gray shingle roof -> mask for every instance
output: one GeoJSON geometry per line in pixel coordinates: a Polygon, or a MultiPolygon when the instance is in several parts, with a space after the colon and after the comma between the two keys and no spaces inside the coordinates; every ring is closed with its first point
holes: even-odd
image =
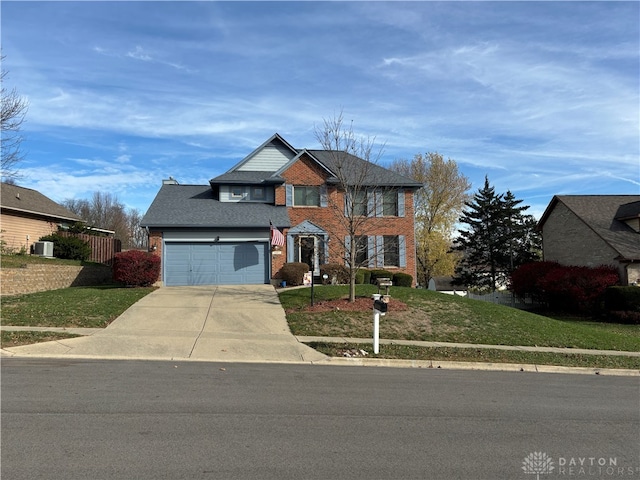
{"type": "Polygon", "coordinates": [[[615,250],[619,253],[622,259],[631,260],[640,260],[640,233],[635,232],[631,227],[619,220],[621,207],[624,214],[628,217],[640,214],[640,195],[562,195],[554,197],[540,220],[541,227],[557,202],[561,202],[615,250]]]}
{"type": "Polygon", "coordinates": [[[208,185],[170,185],[162,186],[142,220],[140,224],[144,227],[191,227],[246,228],[255,228],[262,225],[268,229],[270,219],[274,226],[282,228],[291,226],[286,207],[260,203],[238,202],[220,202],[214,198],[212,188],[208,185]]]}
{"type": "Polygon", "coordinates": [[[59,220],[66,220],[74,222],[83,220],[79,216],[35,190],[5,183],[1,183],[1,188],[0,205],[3,209],[49,217],[59,220]]]}
{"type": "MultiPolygon", "coordinates": [[[[336,176],[344,178],[349,185],[372,186],[387,186],[413,188],[421,188],[422,184],[412,179],[385,168],[356,156],[344,152],[321,150],[306,150],[316,159],[336,176]],[[338,173],[338,168],[342,169],[342,174],[338,173]]],[[[333,183],[338,179],[336,178],[333,183]]]]}
{"type": "Polygon", "coordinates": [[[278,176],[274,176],[275,172],[255,171],[231,171],[220,175],[210,180],[211,184],[272,184],[279,184],[284,183],[284,179],[278,176]]]}

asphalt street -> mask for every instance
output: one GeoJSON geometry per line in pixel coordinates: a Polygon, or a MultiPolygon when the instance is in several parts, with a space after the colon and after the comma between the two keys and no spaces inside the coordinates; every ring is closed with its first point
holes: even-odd
{"type": "Polygon", "coordinates": [[[2,360],[2,479],[174,479],[483,479],[640,478],[640,380],[636,377],[528,373],[270,364],[7,358],[2,360]],[[533,453],[547,460],[543,467],[531,463],[533,453]]]}

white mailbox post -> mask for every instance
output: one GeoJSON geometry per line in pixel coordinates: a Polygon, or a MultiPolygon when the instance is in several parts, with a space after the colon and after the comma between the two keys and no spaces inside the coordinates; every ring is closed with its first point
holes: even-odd
{"type": "Polygon", "coordinates": [[[379,353],[379,328],[380,316],[384,316],[386,314],[388,307],[389,295],[373,294],[373,318],[374,324],[373,341],[374,353],[377,354],[379,353]]]}

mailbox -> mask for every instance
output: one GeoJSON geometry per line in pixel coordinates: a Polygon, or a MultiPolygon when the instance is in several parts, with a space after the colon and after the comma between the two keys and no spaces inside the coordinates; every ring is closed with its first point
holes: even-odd
{"type": "Polygon", "coordinates": [[[376,278],[376,282],[378,286],[378,294],[379,292],[380,294],[381,288],[385,288],[385,292],[387,296],[389,293],[389,289],[392,285],[392,280],[389,278],[380,277],[382,278],[376,278]]]}
{"type": "Polygon", "coordinates": [[[382,300],[374,300],[374,309],[380,312],[381,313],[386,313],[388,309],[388,303],[387,303],[382,300]]]}

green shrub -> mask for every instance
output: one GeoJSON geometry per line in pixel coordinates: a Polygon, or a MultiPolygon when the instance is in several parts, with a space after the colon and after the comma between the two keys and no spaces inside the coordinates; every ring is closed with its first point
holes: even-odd
{"type": "Polygon", "coordinates": [[[280,270],[280,275],[281,279],[287,283],[287,285],[292,286],[302,285],[304,278],[304,274],[308,272],[310,268],[306,263],[296,262],[291,262],[289,263],[285,263],[280,270]]]}
{"type": "Polygon", "coordinates": [[[363,284],[370,284],[371,282],[371,272],[372,271],[364,269],[366,270],[359,270],[365,273],[364,274],[363,284]]]}
{"type": "Polygon", "coordinates": [[[76,237],[67,237],[56,234],[52,234],[40,238],[39,241],[48,241],[54,243],[53,250],[54,257],[62,259],[78,260],[85,261],[91,256],[91,248],[88,242],[86,242],[76,237]]]}
{"type": "Polygon", "coordinates": [[[371,276],[370,277],[370,283],[372,284],[376,284],[376,280],[379,278],[387,278],[392,279],[393,277],[393,273],[386,270],[380,269],[374,269],[369,271],[371,276]]]}
{"type": "Polygon", "coordinates": [[[398,272],[393,275],[393,283],[395,286],[406,287],[411,287],[413,282],[413,278],[411,275],[404,273],[398,272]]]}
{"type": "Polygon", "coordinates": [[[640,324],[640,287],[634,286],[612,286],[605,290],[604,300],[607,319],[612,322],[631,324],[640,324]]]}
{"type": "Polygon", "coordinates": [[[116,253],[114,258],[113,273],[113,277],[114,281],[125,284],[127,286],[147,286],[151,285],[158,280],[160,272],[160,257],[149,253],[137,250],[131,250],[123,252],[116,253]]]}
{"type": "Polygon", "coordinates": [[[322,277],[325,274],[329,275],[327,279],[324,283],[331,284],[346,284],[350,283],[349,270],[343,265],[335,263],[331,263],[320,266],[320,273],[322,277]]]}
{"type": "Polygon", "coordinates": [[[364,284],[365,273],[364,270],[358,270],[356,273],[355,279],[355,283],[358,284],[364,284]]]}
{"type": "Polygon", "coordinates": [[[606,310],[627,311],[640,311],[640,288],[636,286],[610,286],[605,291],[605,298],[604,296],[606,310]]]}

